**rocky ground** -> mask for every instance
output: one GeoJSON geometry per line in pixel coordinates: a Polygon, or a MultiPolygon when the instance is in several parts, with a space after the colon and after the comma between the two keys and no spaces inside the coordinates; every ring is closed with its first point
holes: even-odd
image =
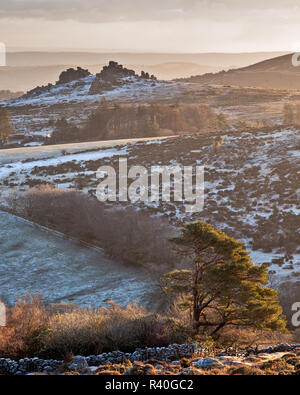
{"type": "Polygon", "coordinates": [[[258,350],[254,349],[246,352],[232,352],[226,351],[210,354],[206,349],[199,349],[193,344],[185,345],[170,345],[169,347],[140,349],[131,354],[117,351],[96,356],[82,357],[83,356],[69,357],[65,361],[49,360],[43,360],[36,358],[19,360],[18,362],[7,359],[0,359],[0,374],[5,375],[300,375],[300,344],[294,345],[283,344],[258,350]]]}

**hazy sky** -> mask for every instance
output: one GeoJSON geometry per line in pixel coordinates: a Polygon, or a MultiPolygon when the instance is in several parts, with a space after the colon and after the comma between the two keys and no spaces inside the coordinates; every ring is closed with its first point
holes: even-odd
{"type": "Polygon", "coordinates": [[[4,42],[8,48],[71,48],[157,51],[204,52],[240,52],[273,50],[286,51],[295,49],[295,45],[300,42],[300,0],[135,0],[0,0],[0,42],[4,42]]]}

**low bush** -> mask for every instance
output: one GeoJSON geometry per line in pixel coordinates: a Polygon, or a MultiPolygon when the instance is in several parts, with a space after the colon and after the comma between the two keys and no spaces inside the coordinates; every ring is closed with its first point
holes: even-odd
{"type": "Polygon", "coordinates": [[[19,299],[14,307],[8,309],[7,316],[7,327],[0,327],[0,357],[22,358],[33,355],[40,350],[40,336],[48,328],[50,317],[43,304],[41,296],[26,296],[23,300],[19,299]]]}
{"type": "Polygon", "coordinates": [[[177,319],[151,313],[140,307],[136,303],[123,308],[111,302],[108,308],[90,309],[84,309],[74,306],[74,310],[56,311],[50,306],[43,305],[40,298],[32,296],[18,301],[16,305],[9,310],[7,328],[0,328],[0,356],[17,359],[27,357],[39,356],[45,358],[65,359],[70,355],[97,355],[101,353],[116,350],[132,352],[137,348],[166,346],[172,343],[184,343],[190,334],[189,330],[180,323],[177,319]]]}
{"type": "Polygon", "coordinates": [[[8,200],[10,206],[13,211],[40,224],[56,229],[66,234],[92,244],[98,245],[104,249],[107,254],[128,264],[134,265],[149,266],[163,272],[167,267],[175,264],[180,259],[173,254],[173,247],[169,239],[175,235],[175,231],[166,219],[152,215],[144,211],[138,210],[132,207],[125,207],[117,209],[108,208],[105,204],[99,202],[96,198],[74,190],[62,190],[50,185],[41,185],[22,194],[18,193],[12,194],[8,200]]]}

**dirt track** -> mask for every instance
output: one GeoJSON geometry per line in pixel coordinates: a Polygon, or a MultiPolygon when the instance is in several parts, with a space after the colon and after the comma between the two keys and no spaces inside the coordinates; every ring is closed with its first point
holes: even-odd
{"type": "Polygon", "coordinates": [[[33,147],[26,147],[10,149],[0,150],[0,164],[3,164],[33,158],[37,159],[41,159],[51,157],[61,156],[61,152],[64,150],[68,153],[74,153],[87,150],[101,148],[107,148],[136,143],[134,142],[160,140],[170,138],[170,135],[165,137],[141,138],[100,141],[77,143],[66,144],[52,145],[33,147]]]}

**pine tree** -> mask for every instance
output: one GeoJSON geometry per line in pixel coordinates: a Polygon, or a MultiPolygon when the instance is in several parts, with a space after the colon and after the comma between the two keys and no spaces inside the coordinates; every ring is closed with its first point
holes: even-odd
{"type": "Polygon", "coordinates": [[[7,110],[0,109],[0,142],[2,143],[8,140],[9,136],[13,133],[14,129],[12,124],[11,121],[9,111],[7,110]]]}
{"type": "Polygon", "coordinates": [[[257,266],[253,264],[247,252],[244,248],[244,244],[228,236],[220,230],[216,230],[209,224],[202,222],[185,225],[180,237],[173,240],[179,245],[184,246],[178,252],[193,257],[190,270],[175,270],[163,276],[162,283],[164,291],[174,296],[182,296],[181,308],[191,309],[193,313],[194,328],[198,331],[202,328],[206,332],[213,336],[226,326],[250,327],[261,329],[278,329],[285,330],[285,320],[282,314],[282,310],[279,304],[277,291],[267,287],[268,281],[268,275],[266,266],[257,266]]]}

